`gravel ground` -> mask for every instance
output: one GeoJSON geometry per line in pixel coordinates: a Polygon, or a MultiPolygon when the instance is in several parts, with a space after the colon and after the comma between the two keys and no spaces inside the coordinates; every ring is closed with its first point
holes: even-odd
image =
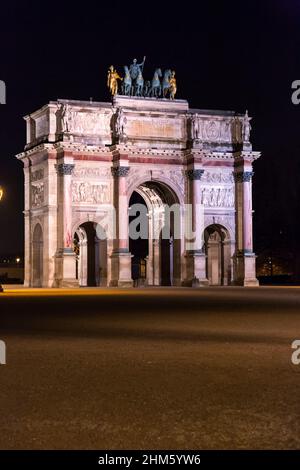
{"type": "Polygon", "coordinates": [[[291,341],[300,338],[300,288],[222,288],[188,289],[84,289],[76,291],[34,290],[12,290],[0,296],[0,338],[7,344],[7,365],[0,365],[0,449],[293,449],[300,448],[300,367],[291,363],[291,341]]]}

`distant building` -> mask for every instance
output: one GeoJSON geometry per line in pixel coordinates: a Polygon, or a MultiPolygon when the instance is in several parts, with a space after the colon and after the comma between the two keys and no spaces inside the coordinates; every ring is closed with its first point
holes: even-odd
{"type": "Polygon", "coordinates": [[[0,256],[0,282],[10,284],[18,284],[23,283],[24,279],[24,260],[22,256],[18,254],[13,254],[15,255],[10,255],[0,256]]]}

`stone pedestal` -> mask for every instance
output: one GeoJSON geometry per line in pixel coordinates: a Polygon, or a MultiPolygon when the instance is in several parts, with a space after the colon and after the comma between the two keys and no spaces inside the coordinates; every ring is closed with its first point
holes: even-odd
{"type": "Polygon", "coordinates": [[[196,287],[207,286],[210,284],[206,276],[206,257],[205,253],[201,252],[191,252],[186,254],[186,274],[187,272],[186,278],[183,283],[184,286],[196,287]]]}
{"type": "Polygon", "coordinates": [[[259,286],[259,282],[256,277],[256,255],[253,253],[239,253],[236,257],[236,274],[235,285],[244,286],[255,287],[259,286]]]}
{"type": "Polygon", "coordinates": [[[112,278],[110,282],[110,287],[133,287],[133,282],[131,276],[131,261],[132,255],[128,252],[113,252],[111,256],[112,266],[112,278]]]}
{"type": "Polygon", "coordinates": [[[60,251],[60,252],[56,254],[56,265],[58,269],[58,273],[56,274],[54,283],[53,287],[59,287],[66,288],[79,287],[79,282],[76,278],[76,254],[70,249],[65,249],[60,251]]]}

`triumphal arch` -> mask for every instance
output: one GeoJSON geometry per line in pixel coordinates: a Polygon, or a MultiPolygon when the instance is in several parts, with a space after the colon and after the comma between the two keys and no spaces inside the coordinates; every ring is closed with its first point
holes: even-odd
{"type": "MultiPolygon", "coordinates": [[[[250,116],[229,111],[194,109],[184,100],[175,98],[176,87],[169,94],[151,88],[151,82],[144,83],[138,89],[138,79],[141,73],[136,74],[136,88],[130,81],[129,69],[125,67],[125,78],[119,91],[115,81],[112,100],[107,102],[79,101],[62,99],[50,102],[38,110],[25,117],[27,128],[27,140],[24,152],[16,157],[24,163],[25,186],[25,285],[51,287],[159,285],[188,286],[223,285],[257,286],[252,239],[252,191],[253,163],[261,154],[252,150],[250,139],[250,116]],[[136,202],[146,207],[147,238],[131,239],[128,228],[135,216],[129,211],[136,202]],[[179,208],[176,224],[173,214],[168,220],[169,229],[167,238],[161,236],[166,223],[165,208],[173,205],[179,208]],[[191,244],[185,232],[185,220],[188,212],[195,235],[191,244]],[[114,231],[108,227],[109,214],[113,213],[114,231]],[[203,212],[195,209],[202,206],[203,212]]],[[[163,74],[157,70],[156,78],[163,87],[163,74]]],[[[175,83],[175,72],[170,71],[168,77],[175,83]]]]}

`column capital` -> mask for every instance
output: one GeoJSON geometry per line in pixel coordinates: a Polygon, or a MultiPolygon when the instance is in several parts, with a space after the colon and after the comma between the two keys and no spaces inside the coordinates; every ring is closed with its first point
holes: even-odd
{"type": "Polygon", "coordinates": [[[254,172],[252,171],[245,171],[243,172],[239,172],[237,173],[233,172],[233,174],[235,182],[242,182],[242,183],[246,182],[250,182],[254,174],[254,172]]]}
{"type": "Polygon", "coordinates": [[[111,170],[113,176],[116,177],[126,177],[128,175],[129,171],[129,167],[127,166],[121,166],[117,167],[112,167],[111,170]]]}
{"type": "Polygon", "coordinates": [[[72,175],[75,166],[74,164],[70,164],[63,163],[55,165],[55,166],[57,173],[59,176],[72,175]]]}
{"type": "Polygon", "coordinates": [[[186,176],[187,176],[189,180],[201,180],[203,173],[204,175],[204,170],[202,169],[190,169],[186,171],[186,176]]]}

